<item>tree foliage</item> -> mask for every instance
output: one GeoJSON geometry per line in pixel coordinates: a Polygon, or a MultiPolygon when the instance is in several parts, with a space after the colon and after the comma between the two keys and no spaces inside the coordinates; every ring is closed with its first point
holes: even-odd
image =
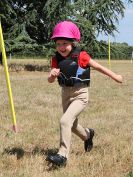
{"type": "MultiPolygon", "coordinates": [[[[111,44],[110,42],[111,58],[114,59],[131,59],[132,56],[133,46],[128,46],[128,44],[126,43],[120,43],[112,42],[111,44]]],[[[95,57],[98,58],[107,59],[108,57],[108,43],[105,41],[101,40],[99,43],[99,50],[98,52],[96,48],[95,54],[95,57]]]]}
{"type": "MultiPolygon", "coordinates": [[[[97,52],[101,49],[106,47],[106,45],[103,45],[96,40],[98,32],[104,32],[105,34],[109,34],[113,35],[114,32],[117,31],[116,25],[119,21],[119,17],[124,15],[124,4],[122,0],[115,0],[117,1],[109,0],[75,0],[71,4],[69,0],[37,0],[2,0],[0,3],[0,15],[2,23],[6,45],[7,51],[23,54],[25,55],[28,54],[30,55],[34,53],[37,54],[46,54],[49,50],[51,54],[50,46],[51,42],[50,38],[53,28],[57,22],[68,19],[74,21],[79,27],[81,31],[82,38],[81,45],[93,56],[95,56],[95,52],[97,52]]],[[[133,1],[129,0],[128,3],[133,3],[133,1]]]]}

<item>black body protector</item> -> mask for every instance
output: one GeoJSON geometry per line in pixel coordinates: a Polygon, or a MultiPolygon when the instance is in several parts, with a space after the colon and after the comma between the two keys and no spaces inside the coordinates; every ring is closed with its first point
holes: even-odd
{"type": "Polygon", "coordinates": [[[72,87],[76,84],[81,84],[79,83],[86,84],[88,87],[90,83],[90,68],[88,65],[85,69],[81,68],[78,64],[78,61],[80,53],[82,50],[80,48],[76,47],[74,47],[71,53],[68,58],[65,58],[61,56],[57,51],[55,56],[57,60],[58,66],[60,70],[60,75],[58,77],[58,82],[60,86],[65,86],[72,87]]]}

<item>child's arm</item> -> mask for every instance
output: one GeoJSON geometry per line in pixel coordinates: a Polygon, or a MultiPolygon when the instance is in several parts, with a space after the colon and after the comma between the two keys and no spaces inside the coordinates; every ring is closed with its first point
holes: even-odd
{"type": "Polygon", "coordinates": [[[60,69],[55,68],[51,69],[51,70],[48,77],[48,82],[50,83],[54,82],[57,77],[58,77],[60,73],[60,69]]]}
{"type": "Polygon", "coordinates": [[[91,67],[92,67],[98,71],[110,77],[114,80],[119,83],[122,83],[122,79],[123,80],[121,75],[118,75],[105,67],[99,64],[95,61],[91,59],[90,58],[89,65],[91,67]]]}

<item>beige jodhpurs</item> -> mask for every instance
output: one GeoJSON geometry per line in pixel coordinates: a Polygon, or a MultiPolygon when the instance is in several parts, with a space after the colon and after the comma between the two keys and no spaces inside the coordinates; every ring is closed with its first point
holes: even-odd
{"type": "Polygon", "coordinates": [[[67,158],[68,158],[70,148],[71,138],[71,132],[76,133],[74,134],[78,135],[84,142],[88,137],[89,136],[86,130],[82,126],[78,124],[78,119],[77,117],[82,111],[86,106],[88,102],[88,87],[85,85],[78,86],[80,85],[72,87],[62,87],[62,97],[63,115],[61,118],[60,123],[60,148],[58,154],[59,154],[67,158]]]}

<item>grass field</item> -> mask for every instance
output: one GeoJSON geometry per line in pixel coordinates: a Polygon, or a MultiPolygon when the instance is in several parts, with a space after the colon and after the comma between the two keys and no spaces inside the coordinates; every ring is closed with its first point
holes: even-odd
{"type": "MultiPolygon", "coordinates": [[[[80,115],[79,120],[84,127],[90,127],[95,129],[96,135],[94,139],[94,149],[89,153],[84,153],[83,142],[73,134],[69,161],[65,168],[50,170],[46,160],[47,154],[56,152],[59,146],[59,121],[62,114],[60,94],[60,88],[57,83],[49,84],[47,80],[48,73],[35,71],[33,72],[24,71],[16,72],[10,71],[10,77],[16,114],[17,121],[19,132],[15,134],[11,129],[12,125],[6,82],[3,68],[0,68],[0,177],[80,177],[133,177],[133,64],[129,61],[112,61],[112,70],[123,75],[124,80],[123,84],[119,84],[107,77],[96,71],[92,70],[91,75],[90,99],[89,103],[84,112],[80,115]]],[[[107,61],[99,61],[99,62],[108,67],[107,61]]]]}

